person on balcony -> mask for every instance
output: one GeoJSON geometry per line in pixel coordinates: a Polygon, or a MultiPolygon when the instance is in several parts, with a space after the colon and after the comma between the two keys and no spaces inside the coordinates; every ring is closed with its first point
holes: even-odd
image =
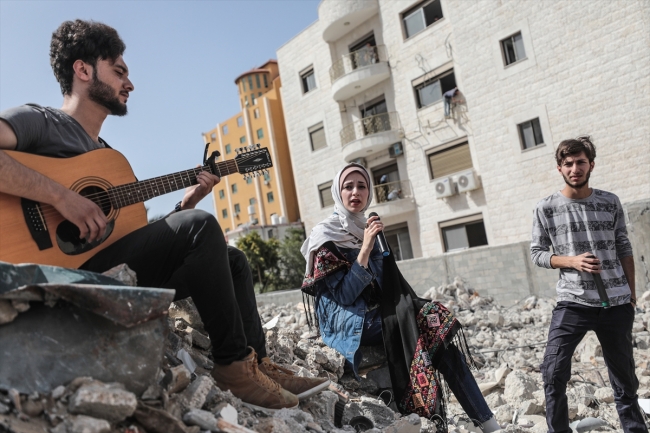
{"type": "Polygon", "coordinates": [[[317,326],[325,343],[346,357],[346,364],[357,380],[361,358],[360,345],[375,345],[384,344],[395,401],[400,412],[417,414],[431,419],[436,418],[442,426],[446,423],[444,398],[438,374],[442,374],[468,416],[486,433],[500,429],[466,362],[471,362],[460,324],[450,311],[438,302],[431,302],[418,298],[399,272],[393,255],[383,256],[376,238],[385,227],[376,215],[366,219],[364,214],[372,200],[370,176],[363,166],[352,163],[340,170],[334,178],[331,191],[335,205],[334,213],[314,227],[301,249],[307,264],[303,287],[309,324],[317,326]]]}
{"type": "Polygon", "coordinates": [[[445,118],[450,118],[451,116],[450,111],[451,113],[451,105],[453,98],[457,95],[459,91],[457,87],[454,87],[454,88],[448,91],[443,94],[444,104],[444,112],[445,118]]]}

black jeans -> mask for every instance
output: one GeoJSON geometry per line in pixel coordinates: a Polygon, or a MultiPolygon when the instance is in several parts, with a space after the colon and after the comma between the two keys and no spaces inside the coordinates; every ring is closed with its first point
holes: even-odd
{"type": "Polygon", "coordinates": [[[136,272],[139,286],[176,289],[175,300],[192,297],[211,340],[215,362],[224,366],[247,355],[247,346],[252,346],[261,358],[266,356],[265,341],[256,304],[251,271],[245,256],[241,251],[228,246],[218,223],[211,214],[198,210],[188,210],[175,213],[164,219],[157,221],[131,233],[97,254],[83,265],[82,269],[98,272],[103,272],[124,262],[136,272]]]}
{"type": "Polygon", "coordinates": [[[558,303],[554,310],[549,331],[547,347],[541,368],[546,398],[546,416],[549,433],[570,433],[566,386],[571,374],[571,359],[577,346],[588,330],[593,330],[601,344],[622,427],[625,432],[647,432],[644,417],[638,404],[637,392],[639,383],[635,373],[632,344],[632,326],[634,318],[634,309],[630,303],[608,309],[586,306],[572,302],[563,301],[558,303]]]}

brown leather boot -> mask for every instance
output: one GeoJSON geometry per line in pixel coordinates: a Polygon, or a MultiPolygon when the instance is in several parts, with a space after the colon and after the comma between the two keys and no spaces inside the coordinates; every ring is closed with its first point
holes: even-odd
{"type": "Polygon", "coordinates": [[[229,365],[215,365],[210,375],[216,380],[218,388],[225,390],[229,390],[245,404],[253,409],[273,411],[285,408],[294,408],[298,407],[299,402],[296,396],[282,387],[259,370],[255,351],[251,349],[251,353],[242,360],[233,362],[229,365]]]}
{"type": "Polygon", "coordinates": [[[285,389],[296,395],[301,400],[305,399],[327,388],[330,383],[329,379],[321,377],[309,378],[296,376],[292,371],[273,363],[268,357],[263,357],[259,367],[260,371],[279,384],[285,389]]]}

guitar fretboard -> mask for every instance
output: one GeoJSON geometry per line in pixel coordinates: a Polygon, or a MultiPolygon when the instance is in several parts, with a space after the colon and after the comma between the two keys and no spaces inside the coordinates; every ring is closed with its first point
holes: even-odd
{"type": "Polygon", "coordinates": [[[203,171],[207,171],[221,177],[229,175],[238,172],[237,162],[234,160],[220,162],[215,164],[216,169],[214,173],[210,166],[208,165],[167,175],[122,185],[109,189],[108,192],[112,206],[116,208],[120,208],[151,199],[167,193],[173,192],[183,188],[186,188],[197,184],[197,176],[203,171]]]}

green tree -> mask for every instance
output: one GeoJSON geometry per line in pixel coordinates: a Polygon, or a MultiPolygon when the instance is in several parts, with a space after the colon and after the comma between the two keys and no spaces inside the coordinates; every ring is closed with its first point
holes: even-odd
{"type": "Polygon", "coordinates": [[[278,252],[280,244],[275,238],[265,242],[255,230],[248,234],[237,239],[236,245],[246,256],[253,271],[257,273],[260,293],[270,290],[276,290],[279,277],[279,272],[278,263],[279,257],[278,252]]]}
{"type": "Polygon", "coordinates": [[[284,238],[279,247],[279,251],[280,285],[284,288],[296,288],[301,287],[303,281],[306,263],[300,249],[304,241],[304,230],[292,228],[287,230],[284,238]]]}

